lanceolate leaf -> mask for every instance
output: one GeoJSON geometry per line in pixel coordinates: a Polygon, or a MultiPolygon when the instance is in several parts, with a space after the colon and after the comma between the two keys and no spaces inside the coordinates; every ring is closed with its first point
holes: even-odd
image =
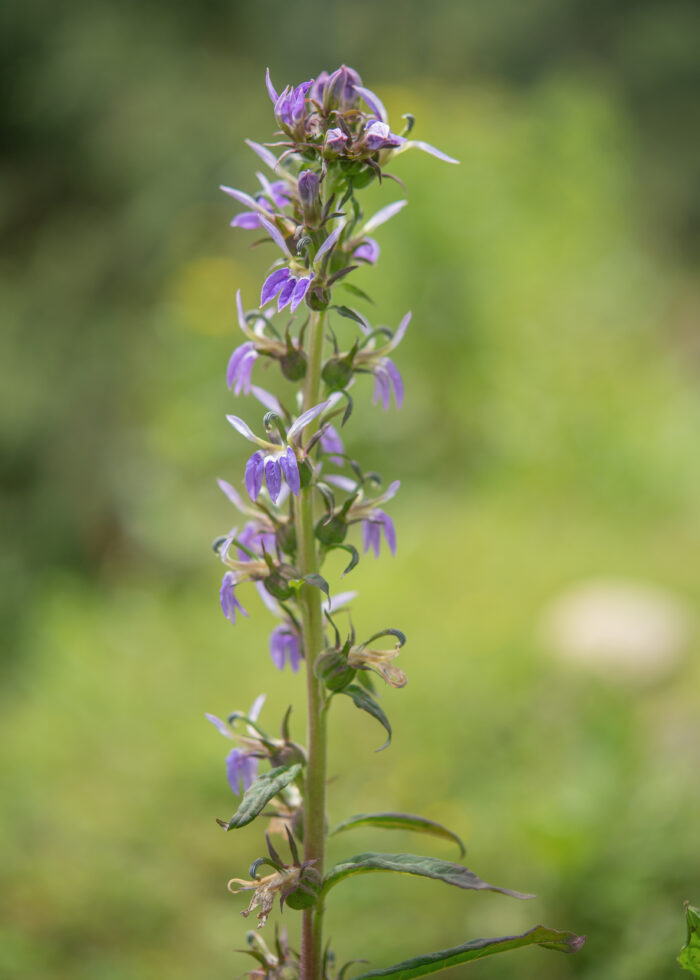
{"type": "Polygon", "coordinates": [[[436,879],[463,889],[496,891],[519,899],[534,898],[534,896],[491,885],[482,880],[470,870],[458,864],[426,856],[402,853],[397,854],[377,853],[370,852],[358,855],[330,869],[325,878],[323,889],[324,893],[345,878],[354,875],[378,871],[404,873],[436,879]]]}
{"type": "Polygon", "coordinates": [[[236,812],[228,822],[217,819],[218,824],[228,831],[244,826],[253,821],[260,813],[268,802],[299,776],[302,766],[298,763],[288,767],[282,766],[270,770],[259,777],[246,791],[236,812]]]}
{"type": "Polygon", "coordinates": [[[461,857],[466,851],[463,843],[457,835],[442,825],[426,818],[410,814],[387,812],[388,813],[360,814],[352,817],[338,825],[331,831],[331,835],[360,826],[373,826],[388,829],[413,831],[453,841],[459,847],[461,857]]]}
{"type": "Polygon", "coordinates": [[[372,698],[368,692],[356,684],[351,684],[338,693],[349,696],[357,707],[371,715],[382,724],[388,735],[387,741],[376,751],[380,751],[388,747],[391,741],[392,733],[391,726],[388,719],[376,701],[372,698]]]}
{"type": "Polygon", "coordinates": [[[382,970],[376,970],[355,976],[351,980],[408,980],[437,972],[453,966],[502,952],[531,945],[540,945],[546,948],[570,953],[579,950],[586,938],[569,932],[562,932],[539,925],[522,935],[494,938],[476,939],[459,946],[413,958],[382,970]]]}
{"type": "Polygon", "coordinates": [[[682,949],[677,959],[678,963],[686,970],[690,972],[696,977],[700,977],[700,909],[686,903],[686,911],[688,935],[686,944],[682,949]]]}

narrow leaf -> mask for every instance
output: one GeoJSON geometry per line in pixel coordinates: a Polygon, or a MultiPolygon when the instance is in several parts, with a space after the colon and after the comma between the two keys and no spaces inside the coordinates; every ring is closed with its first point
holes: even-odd
{"type": "Polygon", "coordinates": [[[687,943],[681,950],[677,960],[683,969],[689,971],[696,977],[700,977],[700,909],[686,903],[687,933],[687,943]]]}
{"type": "Polygon", "coordinates": [[[359,552],[357,550],[354,546],[347,544],[341,544],[337,545],[333,545],[328,548],[328,551],[333,550],[346,550],[351,557],[351,560],[340,576],[343,577],[355,568],[359,562],[360,558],[359,552]]]}
{"type": "Polygon", "coordinates": [[[302,768],[301,764],[297,763],[288,767],[284,766],[273,768],[259,777],[246,791],[236,812],[228,822],[221,820],[216,821],[227,831],[239,828],[252,822],[260,813],[268,802],[299,776],[302,768]]]}
{"type": "Polygon", "coordinates": [[[381,751],[390,745],[392,734],[392,730],[388,719],[378,704],[368,693],[356,684],[351,684],[339,693],[349,696],[357,707],[371,715],[382,724],[388,735],[387,741],[377,751],[381,751]]]}
{"type": "Polygon", "coordinates": [[[350,292],[354,295],[374,305],[374,302],[368,294],[353,283],[343,282],[342,287],[350,292]]]}
{"type": "Polygon", "coordinates": [[[457,864],[426,856],[402,853],[397,854],[377,853],[370,852],[358,855],[334,867],[327,873],[324,883],[324,892],[348,876],[378,871],[404,873],[435,879],[460,888],[472,890],[486,890],[498,892],[520,899],[534,898],[534,896],[491,885],[482,880],[470,870],[457,864]]]}
{"type": "Polygon", "coordinates": [[[332,308],[343,317],[351,320],[361,325],[366,330],[371,329],[366,319],[355,310],[345,305],[334,305],[332,308]]]}
{"type": "Polygon", "coordinates": [[[372,826],[396,830],[407,830],[453,841],[459,848],[461,857],[465,854],[465,847],[459,836],[442,825],[436,822],[423,817],[411,814],[387,812],[385,813],[363,814],[356,815],[344,821],[334,828],[329,834],[332,835],[361,826],[372,826]]]}
{"type": "Polygon", "coordinates": [[[456,965],[506,951],[533,945],[540,945],[546,948],[570,953],[578,951],[585,941],[585,937],[552,929],[539,925],[521,935],[495,938],[477,939],[453,948],[432,953],[410,959],[381,970],[377,970],[358,975],[352,980],[408,980],[440,971],[456,965]]]}

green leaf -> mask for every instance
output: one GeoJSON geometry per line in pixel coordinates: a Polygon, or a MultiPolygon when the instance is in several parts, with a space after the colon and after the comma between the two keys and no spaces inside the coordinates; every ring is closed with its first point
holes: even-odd
{"type": "Polygon", "coordinates": [[[353,283],[343,282],[342,284],[343,288],[344,288],[358,297],[363,299],[369,303],[374,305],[374,302],[368,294],[353,283]]]}
{"type": "Polygon", "coordinates": [[[362,326],[366,329],[371,329],[366,319],[359,313],[355,310],[345,305],[336,305],[331,308],[343,317],[354,321],[362,326]]]}
{"type": "Polygon", "coordinates": [[[345,550],[351,556],[351,560],[340,576],[343,577],[355,568],[359,562],[360,558],[359,552],[357,550],[353,545],[347,544],[337,544],[328,547],[328,551],[333,550],[345,550]]]}
{"type": "Polygon", "coordinates": [[[458,845],[462,857],[465,853],[465,848],[463,843],[457,835],[439,823],[417,815],[400,813],[386,812],[387,813],[364,814],[355,815],[337,826],[330,832],[330,836],[360,826],[373,826],[388,829],[413,831],[453,841],[458,845]]]}
{"type": "Polygon", "coordinates": [[[686,902],[685,906],[687,923],[687,942],[676,959],[683,969],[689,971],[696,977],[700,977],[700,910],[686,902]]]}
{"type": "Polygon", "coordinates": [[[382,970],[376,970],[358,975],[351,980],[378,980],[382,978],[389,980],[407,980],[443,970],[456,965],[506,951],[532,945],[540,945],[546,948],[569,953],[579,951],[586,938],[569,932],[562,932],[539,925],[521,935],[493,938],[477,939],[453,948],[413,958],[382,970]]]}
{"type": "Polygon", "coordinates": [[[404,873],[440,880],[448,884],[465,889],[494,891],[521,899],[533,898],[534,896],[491,885],[482,880],[470,870],[458,864],[426,856],[410,854],[365,853],[356,856],[330,869],[325,878],[324,893],[345,878],[354,875],[378,871],[404,873]]]}
{"type": "Polygon", "coordinates": [[[260,776],[246,791],[236,812],[228,822],[217,819],[217,823],[227,831],[245,826],[254,820],[260,813],[268,802],[299,776],[302,768],[301,764],[297,763],[291,766],[282,766],[274,768],[260,776]]]}
{"type": "Polygon", "coordinates": [[[381,708],[368,692],[364,690],[356,684],[352,684],[337,693],[349,696],[357,707],[371,715],[382,724],[388,735],[387,741],[377,751],[381,751],[390,745],[392,734],[391,726],[387,717],[381,708]]]}

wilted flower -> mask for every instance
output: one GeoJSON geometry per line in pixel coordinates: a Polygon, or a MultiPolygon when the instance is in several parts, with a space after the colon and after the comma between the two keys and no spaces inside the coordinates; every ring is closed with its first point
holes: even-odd
{"type": "Polygon", "coordinates": [[[389,629],[375,634],[363,644],[351,647],[347,655],[347,663],[351,668],[371,670],[383,677],[392,687],[399,688],[403,687],[408,682],[405,673],[393,664],[405,642],[405,637],[399,630],[389,629]],[[368,644],[382,636],[392,635],[397,639],[393,649],[385,650],[370,649],[368,644]]]}

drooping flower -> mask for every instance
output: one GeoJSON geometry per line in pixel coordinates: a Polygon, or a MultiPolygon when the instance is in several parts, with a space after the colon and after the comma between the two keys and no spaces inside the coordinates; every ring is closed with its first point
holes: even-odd
{"type": "Polygon", "coordinates": [[[373,402],[381,401],[383,408],[388,409],[392,392],[398,409],[402,405],[404,390],[403,381],[400,373],[394,362],[386,355],[396,348],[403,338],[411,318],[410,311],[402,320],[389,341],[379,347],[374,347],[374,337],[370,338],[366,345],[359,350],[354,356],[353,363],[356,368],[370,372],[374,376],[375,384],[373,402]]]}
{"type": "Polygon", "coordinates": [[[374,509],[369,517],[364,519],[362,524],[363,532],[363,547],[365,553],[372,549],[376,557],[379,557],[382,531],[392,556],[396,554],[396,533],[392,519],[383,510],[374,509]]]}
{"type": "Polygon", "coordinates": [[[343,456],[345,451],[343,442],[339,434],[333,425],[329,424],[324,426],[320,441],[320,446],[322,451],[330,456],[330,461],[339,466],[343,465],[344,460],[343,456]]]}
{"type": "Polygon", "coordinates": [[[220,604],[226,618],[233,624],[235,623],[235,614],[238,609],[246,618],[248,614],[235,595],[235,586],[237,582],[236,578],[232,571],[227,571],[223,577],[220,592],[220,604]]]}
{"type": "Polygon", "coordinates": [[[247,341],[234,350],[227,365],[226,382],[229,389],[233,390],[234,394],[238,395],[242,392],[246,394],[250,392],[252,370],[254,364],[258,357],[258,353],[253,342],[247,341]]]}
{"type": "Polygon", "coordinates": [[[346,513],[347,524],[362,522],[364,552],[368,552],[370,548],[378,558],[380,551],[382,533],[393,556],[396,551],[397,542],[393,521],[381,507],[394,497],[400,488],[400,481],[393,481],[384,493],[376,497],[368,499],[364,498],[364,490],[355,482],[345,476],[326,476],[326,481],[356,496],[346,513]]]}
{"type": "MultiPolygon", "coordinates": [[[[262,744],[257,737],[257,732],[255,728],[248,724],[248,737],[236,735],[231,726],[215,715],[206,713],[205,717],[225,738],[243,743],[243,748],[236,747],[229,752],[226,759],[226,773],[229,784],[234,794],[239,795],[242,787],[244,793],[257,778],[259,758],[265,755],[262,744]]],[[[246,717],[250,722],[256,722],[265,701],[266,696],[262,693],[253,703],[246,717]]]]}
{"type": "Polygon", "coordinates": [[[303,412],[289,428],[286,434],[286,445],[277,444],[257,437],[243,420],[236,416],[227,415],[227,420],[240,434],[260,447],[249,459],[246,465],[244,481],[250,497],[255,501],[261,491],[264,481],[271,499],[275,504],[281,492],[283,479],[296,497],[300,492],[299,462],[307,457],[301,445],[301,437],[304,429],[331,404],[329,399],[303,412]]]}
{"type": "Polygon", "coordinates": [[[276,668],[281,671],[287,663],[295,674],[298,670],[302,659],[298,633],[290,624],[282,623],[273,629],[270,636],[270,653],[272,661],[276,668]]]}

